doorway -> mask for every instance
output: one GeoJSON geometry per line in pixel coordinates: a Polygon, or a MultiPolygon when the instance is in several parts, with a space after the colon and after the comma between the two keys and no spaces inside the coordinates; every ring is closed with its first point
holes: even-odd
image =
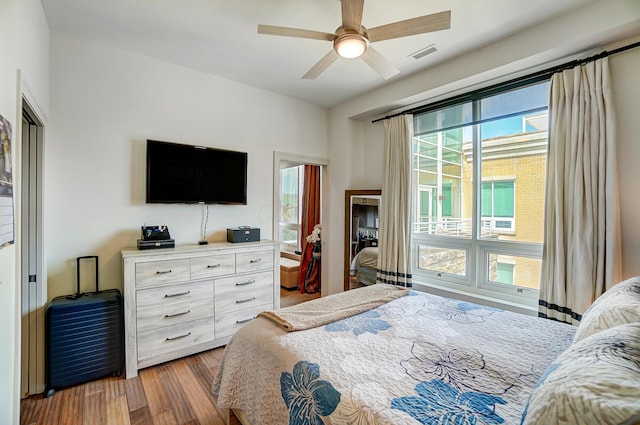
{"type": "MultiPolygon", "coordinates": [[[[291,297],[296,294],[301,295],[296,283],[299,278],[293,274],[299,273],[302,248],[300,241],[304,237],[301,223],[302,205],[304,197],[303,180],[303,170],[305,165],[319,166],[320,186],[320,223],[322,222],[323,186],[328,159],[278,152],[274,152],[274,165],[273,174],[274,178],[273,199],[273,239],[280,242],[280,265],[281,305],[291,304],[291,297]]],[[[295,303],[319,296],[318,292],[314,294],[303,294],[305,299],[296,298],[295,303]]],[[[320,282],[320,292],[323,290],[320,282]]]]}
{"type": "Polygon", "coordinates": [[[20,269],[22,332],[21,393],[22,397],[44,392],[44,312],[47,300],[46,281],[44,267],[43,242],[42,183],[44,126],[43,122],[27,100],[23,97],[22,108],[21,163],[21,200],[20,269]]]}

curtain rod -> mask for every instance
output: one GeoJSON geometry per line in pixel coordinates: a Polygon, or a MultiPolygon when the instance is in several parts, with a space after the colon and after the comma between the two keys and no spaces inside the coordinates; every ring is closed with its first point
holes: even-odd
{"type": "Polygon", "coordinates": [[[551,77],[552,74],[576,67],[608,56],[626,51],[635,48],[640,47],[640,41],[628,45],[608,51],[606,50],[592,56],[581,59],[572,60],[563,64],[557,65],[550,68],[538,71],[528,75],[480,89],[461,95],[456,96],[430,105],[411,108],[397,113],[388,115],[384,117],[373,120],[372,123],[374,123],[394,117],[410,113],[412,114],[425,111],[429,109],[438,109],[433,107],[441,103],[449,105],[456,103],[460,103],[456,100],[470,97],[470,94],[492,90],[498,87],[502,87],[526,80],[541,81],[547,77],[551,77]]]}

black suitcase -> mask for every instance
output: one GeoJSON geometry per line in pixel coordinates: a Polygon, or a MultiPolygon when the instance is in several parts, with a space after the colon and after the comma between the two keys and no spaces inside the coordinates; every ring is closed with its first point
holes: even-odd
{"type": "Polygon", "coordinates": [[[112,375],[119,376],[122,372],[124,361],[123,338],[123,305],[121,293],[118,289],[98,291],[98,256],[77,257],[77,294],[56,297],[48,305],[45,312],[45,369],[46,379],[45,396],[50,397],[57,390],[112,375]],[[80,292],[80,263],[86,259],[95,259],[95,269],[96,291],[85,293],[80,292]]]}

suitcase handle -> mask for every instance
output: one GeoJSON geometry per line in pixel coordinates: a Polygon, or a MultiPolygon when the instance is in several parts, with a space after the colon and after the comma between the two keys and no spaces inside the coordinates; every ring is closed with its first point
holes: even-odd
{"type": "Polygon", "coordinates": [[[96,288],[96,292],[99,292],[98,273],[98,256],[80,256],[82,257],[77,257],[76,262],[77,260],[77,294],[81,294],[80,287],[80,268],[81,260],[88,259],[94,259],[95,261],[95,274],[96,288]]]}

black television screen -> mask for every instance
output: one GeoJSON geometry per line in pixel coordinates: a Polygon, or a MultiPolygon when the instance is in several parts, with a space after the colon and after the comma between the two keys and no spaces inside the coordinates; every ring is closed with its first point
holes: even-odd
{"type": "Polygon", "coordinates": [[[150,140],[147,140],[146,203],[179,203],[234,204],[247,205],[247,153],[220,149],[150,140]]]}

